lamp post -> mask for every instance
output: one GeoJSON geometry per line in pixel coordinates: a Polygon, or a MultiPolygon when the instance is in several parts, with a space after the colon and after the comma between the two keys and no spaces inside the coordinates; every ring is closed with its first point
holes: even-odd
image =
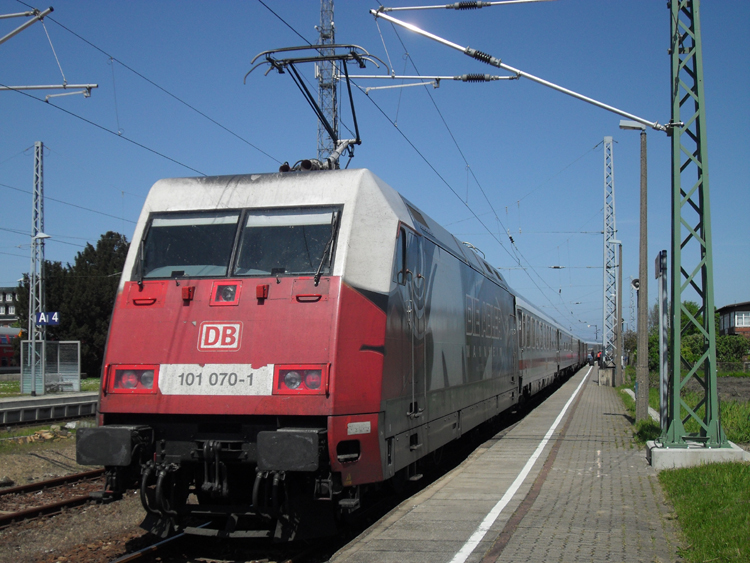
{"type": "Polygon", "coordinates": [[[648,419],[649,376],[648,371],[648,325],[647,250],[647,147],[645,126],[638,122],[626,120],[620,120],[620,128],[626,130],[640,130],[640,233],[639,256],[639,280],[640,284],[638,301],[637,344],[636,388],[636,422],[648,419]]]}

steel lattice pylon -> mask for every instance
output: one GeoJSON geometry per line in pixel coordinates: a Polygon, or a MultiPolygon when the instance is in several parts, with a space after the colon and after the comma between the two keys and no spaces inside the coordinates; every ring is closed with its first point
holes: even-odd
{"type": "Polygon", "coordinates": [[[617,321],[617,298],[618,294],[617,279],[617,273],[616,232],[614,172],[613,155],[613,140],[612,136],[605,136],[604,141],[604,236],[603,281],[603,328],[602,332],[603,354],[608,365],[614,366],[615,356],[617,321]]]}
{"type": "MultiPolygon", "coordinates": [[[[337,88],[337,70],[335,61],[321,61],[316,64],[316,73],[318,81],[318,104],[324,116],[327,120],[335,134],[338,135],[337,88]]],[[[333,20],[334,6],[334,0],[321,0],[321,19],[319,29],[319,44],[323,46],[335,44],[335,33],[333,20]]],[[[323,161],[335,150],[334,143],[324,125],[319,119],[317,136],[318,160],[323,161]]],[[[321,56],[331,56],[335,54],[334,49],[324,47],[318,50],[321,56]]]]}
{"type": "Polygon", "coordinates": [[[22,386],[21,392],[31,392],[35,394],[44,394],[44,355],[45,327],[36,325],[36,315],[45,310],[44,273],[44,209],[43,164],[43,151],[44,147],[42,142],[35,142],[34,176],[31,235],[31,251],[28,332],[30,342],[26,356],[30,366],[31,376],[26,384],[22,386]]]}
{"type": "Polygon", "coordinates": [[[669,418],[666,433],[661,439],[665,446],[684,447],[696,442],[708,447],[719,447],[727,444],[721,427],[717,388],[712,251],[702,57],[699,10],[699,0],[671,0],[669,4],[671,20],[672,124],[672,186],[671,319],[670,340],[671,348],[669,418]],[[691,364],[681,357],[682,334],[690,327],[703,337],[703,353],[698,361],[691,364]],[[681,397],[681,391],[692,378],[702,386],[703,395],[697,404],[689,404],[681,397]],[[685,306],[686,301],[696,301],[700,307],[694,315],[685,306]],[[685,426],[692,423],[698,428],[698,432],[688,432],[685,426]]]}

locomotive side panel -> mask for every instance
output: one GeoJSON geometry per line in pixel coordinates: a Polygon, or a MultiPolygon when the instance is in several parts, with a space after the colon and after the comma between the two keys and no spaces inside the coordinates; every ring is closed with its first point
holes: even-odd
{"type": "Polygon", "coordinates": [[[392,289],[388,300],[382,401],[385,414],[384,436],[392,458],[385,460],[386,472],[396,471],[437,448],[512,405],[516,398],[516,336],[513,295],[431,240],[402,227],[396,241],[392,289]]]}

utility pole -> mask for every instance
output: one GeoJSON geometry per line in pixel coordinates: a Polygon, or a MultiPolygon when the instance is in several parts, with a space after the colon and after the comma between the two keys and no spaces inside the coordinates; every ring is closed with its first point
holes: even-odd
{"type": "Polygon", "coordinates": [[[670,339],[672,354],[671,360],[669,413],[667,429],[660,440],[666,448],[686,448],[697,443],[711,449],[726,446],[727,440],[721,427],[717,386],[711,220],[710,216],[704,85],[699,0],[670,0],[671,41],[672,159],[672,240],[671,263],[671,316],[670,339]],[[702,337],[702,352],[698,361],[692,364],[680,357],[682,333],[688,326],[695,328],[702,337]],[[693,377],[699,383],[703,396],[696,405],[686,404],[681,395],[681,391],[693,377]],[[700,430],[696,433],[687,433],[684,424],[689,420],[696,422],[700,430]],[[688,300],[698,301],[698,310],[694,315],[683,304],[688,300]],[[682,320],[683,314],[686,319],[685,327],[682,320]]]}
{"type": "MultiPolygon", "coordinates": [[[[318,81],[318,104],[334,133],[338,136],[337,91],[337,73],[336,60],[316,62],[316,77],[318,81]]],[[[322,47],[318,49],[320,56],[333,56],[336,51],[328,46],[335,45],[335,33],[333,17],[334,11],[334,0],[321,0],[321,15],[320,24],[317,28],[319,32],[319,43],[322,47]]],[[[318,124],[317,142],[318,158],[322,163],[331,155],[336,147],[323,123],[319,119],[318,124]]]]}
{"type": "Polygon", "coordinates": [[[605,135],[604,140],[604,230],[603,271],[603,357],[607,367],[613,367],[616,363],[615,353],[617,326],[617,298],[619,291],[616,275],[617,265],[616,247],[619,242],[616,238],[615,192],[614,183],[613,138],[605,135]]]}
{"type": "Polygon", "coordinates": [[[648,411],[649,387],[648,356],[648,279],[647,256],[647,149],[646,134],[645,129],[640,132],[640,232],[639,255],[639,282],[637,344],[636,391],[636,421],[647,420],[649,416],[648,411]]]}
{"type": "Polygon", "coordinates": [[[622,302],[623,298],[622,293],[622,242],[618,240],[618,277],[617,286],[618,290],[617,295],[617,310],[616,314],[617,318],[616,341],[615,370],[615,386],[619,386],[624,383],[623,370],[623,359],[624,355],[623,344],[623,331],[622,302]]]}

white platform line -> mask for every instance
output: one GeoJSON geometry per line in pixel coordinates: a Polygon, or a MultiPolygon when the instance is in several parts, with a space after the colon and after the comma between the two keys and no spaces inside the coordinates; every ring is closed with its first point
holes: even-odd
{"type": "Polygon", "coordinates": [[[592,369],[590,366],[589,369],[581,382],[567,402],[532,455],[507,491],[487,515],[472,535],[453,558],[450,563],[464,563],[484,537],[496,520],[518,490],[544,449],[552,435],[585,382],[592,369]]]}

